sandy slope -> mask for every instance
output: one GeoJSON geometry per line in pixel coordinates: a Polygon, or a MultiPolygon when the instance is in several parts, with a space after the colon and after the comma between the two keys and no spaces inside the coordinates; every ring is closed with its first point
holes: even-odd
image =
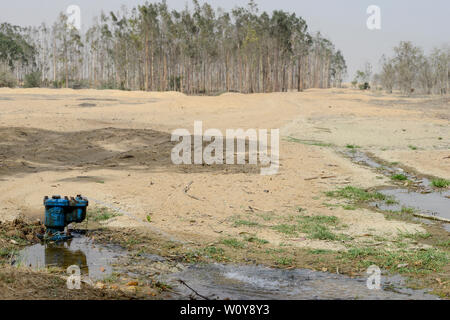
{"type": "Polygon", "coordinates": [[[333,148],[321,147],[286,141],[285,137],[326,142],[340,146],[355,144],[389,161],[400,161],[423,173],[450,178],[449,124],[450,114],[448,101],[441,98],[405,98],[397,96],[381,96],[349,90],[309,90],[303,93],[243,94],[226,94],[216,97],[189,97],[176,92],[157,93],[83,90],[18,89],[0,89],[0,219],[11,219],[20,213],[37,217],[42,216],[42,196],[55,194],[72,195],[82,193],[91,199],[91,204],[119,209],[125,214],[108,222],[112,226],[146,226],[159,229],[182,241],[210,241],[220,237],[254,234],[275,244],[288,243],[297,246],[337,249],[341,248],[340,243],[290,238],[264,226],[279,220],[279,224],[302,207],[308,215],[337,215],[348,228],[342,232],[357,237],[367,235],[394,235],[400,230],[421,230],[420,226],[396,221],[388,221],[380,214],[363,209],[352,211],[326,206],[327,199],[322,192],[346,185],[373,187],[387,182],[368,169],[354,165],[336,153],[333,148]],[[202,120],[204,128],[218,128],[224,132],[228,128],[281,128],[280,172],[273,176],[261,176],[257,168],[250,166],[173,166],[170,161],[170,132],[178,127],[192,130],[194,120],[202,120]],[[233,226],[238,219],[255,221],[261,226],[233,226]],[[407,147],[413,145],[419,149],[414,151],[407,147]],[[145,221],[150,214],[152,223],[145,221]]]}

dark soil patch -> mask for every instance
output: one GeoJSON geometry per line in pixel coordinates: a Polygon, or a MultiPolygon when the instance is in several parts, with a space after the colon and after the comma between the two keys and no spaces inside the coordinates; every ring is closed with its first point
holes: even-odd
{"type": "Polygon", "coordinates": [[[74,168],[92,169],[109,168],[123,170],[140,170],[135,168],[141,166],[143,170],[168,171],[176,171],[188,173],[197,172],[248,173],[260,174],[259,165],[173,165],[171,159],[171,150],[178,142],[171,142],[171,135],[167,133],[153,130],[133,129],[105,128],[87,131],[61,132],[30,128],[19,128],[0,128],[0,176],[8,175],[16,173],[24,173],[61,170],[70,170],[74,168]],[[109,150],[101,146],[108,144],[119,144],[126,145],[131,149],[125,152],[109,150]]]}

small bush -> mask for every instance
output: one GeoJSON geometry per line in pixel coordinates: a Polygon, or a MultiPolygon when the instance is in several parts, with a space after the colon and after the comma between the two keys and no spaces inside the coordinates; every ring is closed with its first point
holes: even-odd
{"type": "Polygon", "coordinates": [[[362,90],[369,90],[370,88],[370,87],[369,83],[365,82],[367,83],[361,84],[359,85],[359,89],[362,90]]]}
{"type": "Polygon", "coordinates": [[[27,88],[33,88],[40,87],[41,85],[41,76],[42,76],[40,72],[33,72],[31,73],[26,75],[24,81],[24,87],[27,88]]]}
{"type": "Polygon", "coordinates": [[[13,75],[11,73],[7,72],[0,72],[0,87],[6,87],[13,88],[17,86],[17,81],[13,75]]]}

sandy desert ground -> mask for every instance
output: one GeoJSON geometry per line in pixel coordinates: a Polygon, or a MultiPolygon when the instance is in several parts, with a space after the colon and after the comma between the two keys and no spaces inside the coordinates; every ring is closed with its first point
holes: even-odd
{"type": "Polygon", "coordinates": [[[351,238],[354,243],[382,237],[392,239],[401,234],[425,233],[424,225],[419,222],[389,219],[381,212],[365,207],[347,210],[341,206],[333,206],[323,193],[347,186],[353,186],[372,190],[391,183],[390,179],[369,168],[353,163],[339,152],[348,145],[354,145],[386,162],[397,162],[423,175],[450,179],[450,106],[448,97],[407,97],[346,89],[310,90],[299,92],[243,95],[229,92],[215,97],[189,96],[177,92],[159,93],[84,90],[20,89],[0,89],[0,220],[10,221],[20,216],[43,219],[42,197],[46,195],[86,195],[90,201],[90,207],[108,207],[122,214],[105,222],[104,226],[111,228],[137,228],[180,243],[208,244],[227,238],[239,239],[246,235],[266,240],[272,246],[286,245],[292,248],[325,249],[334,251],[345,250],[347,246],[341,241],[319,240],[301,236],[290,236],[270,227],[300,212],[309,216],[335,216],[344,227],[338,232],[351,238]],[[239,128],[280,129],[280,167],[278,175],[260,176],[259,168],[251,165],[175,165],[171,163],[170,153],[174,143],[170,141],[172,130],[185,128],[193,132],[194,120],[203,120],[203,128],[234,129],[239,128]]]}

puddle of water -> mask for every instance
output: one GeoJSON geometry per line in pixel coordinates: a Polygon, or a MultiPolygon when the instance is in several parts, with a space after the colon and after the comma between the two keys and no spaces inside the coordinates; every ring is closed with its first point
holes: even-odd
{"type": "Polygon", "coordinates": [[[53,266],[66,268],[72,265],[80,266],[81,274],[95,280],[99,280],[112,274],[112,265],[121,254],[116,251],[109,248],[93,244],[89,238],[77,233],[72,233],[74,238],[66,242],[56,243],[39,243],[28,247],[19,252],[18,258],[16,263],[23,265],[29,266],[34,269],[40,269],[53,266]]]}
{"type": "Polygon", "coordinates": [[[172,284],[181,299],[189,298],[193,293],[190,289],[179,283],[178,279],[182,280],[201,295],[213,299],[263,299],[301,300],[306,299],[438,299],[422,290],[415,290],[398,287],[404,287],[403,278],[399,277],[388,277],[382,276],[382,290],[368,290],[365,278],[351,278],[347,276],[301,269],[286,270],[276,269],[260,266],[249,266],[213,264],[210,265],[194,265],[179,273],[168,275],[164,280],[172,284]]]}
{"type": "Polygon", "coordinates": [[[373,168],[379,168],[383,167],[382,165],[373,160],[368,156],[364,153],[357,150],[347,151],[347,150],[343,153],[348,156],[352,159],[352,161],[357,163],[362,164],[369,166],[373,168]]]}
{"type": "Polygon", "coordinates": [[[389,189],[379,191],[388,196],[394,196],[398,203],[393,205],[387,205],[384,203],[378,203],[377,206],[383,210],[392,210],[396,211],[402,209],[402,207],[413,208],[419,210],[421,213],[429,215],[442,217],[446,218],[450,218],[450,199],[445,196],[450,196],[450,191],[442,192],[425,193],[413,192],[406,189],[389,189]]]}
{"type": "MultiPolygon", "coordinates": [[[[393,196],[400,203],[392,205],[388,205],[384,203],[372,203],[372,205],[384,210],[391,210],[395,211],[400,210],[404,207],[409,208],[413,208],[419,211],[423,214],[442,217],[446,218],[450,218],[450,190],[442,191],[437,191],[430,187],[431,181],[426,178],[419,178],[407,172],[405,172],[399,168],[386,166],[382,165],[363,152],[356,150],[343,152],[354,162],[378,169],[385,175],[389,176],[395,173],[403,173],[407,178],[415,183],[419,191],[412,191],[406,188],[391,188],[378,191],[389,196],[393,196]]],[[[445,227],[448,232],[450,227],[445,227]]]]}

